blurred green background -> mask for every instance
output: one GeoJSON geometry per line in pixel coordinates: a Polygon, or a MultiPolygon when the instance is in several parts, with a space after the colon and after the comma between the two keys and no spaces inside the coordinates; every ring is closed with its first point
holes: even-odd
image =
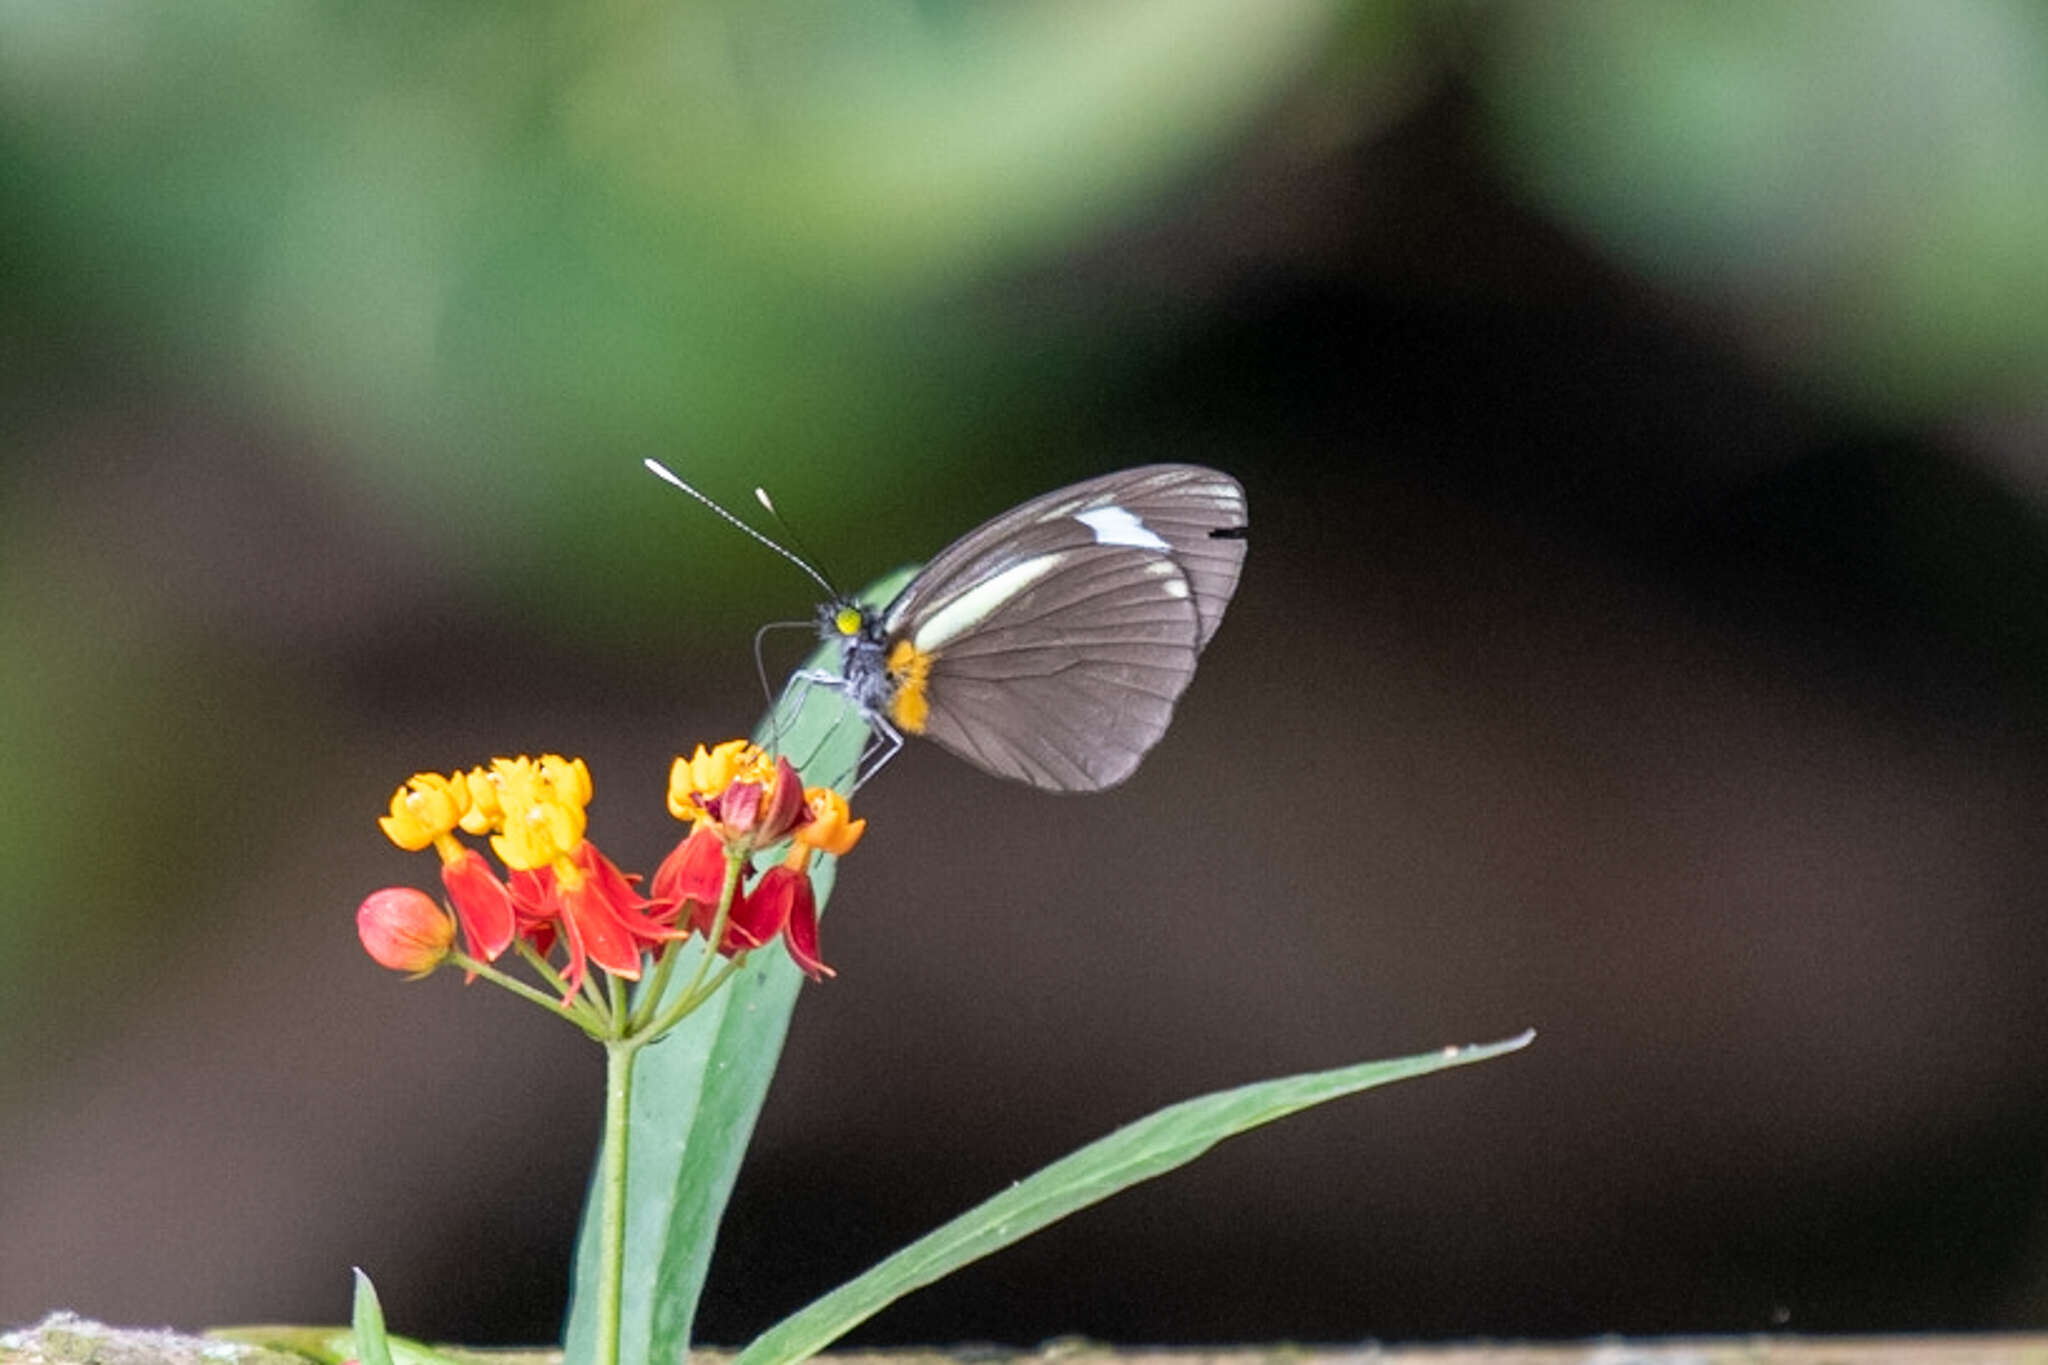
{"type": "Polygon", "coordinates": [[[360,958],[349,916],[366,891],[433,872],[383,845],[371,820],[408,772],[545,749],[586,754],[598,778],[592,832],[629,867],[652,867],[676,832],[659,808],[668,755],[751,724],[753,626],[809,614],[808,584],[639,470],[655,454],[742,513],[762,483],[825,565],[853,586],[1066,479],[1163,458],[1227,467],[1250,488],[1255,538],[1243,591],[1167,741],[1126,789],[1073,802],[1007,789],[938,754],[909,753],[867,794],[875,825],[825,928],[838,980],[807,992],[701,1324],[734,1341],[1016,1175],[1157,1104],[1225,1083],[1538,1027],[1533,1053],[1265,1133],[875,1319],[863,1341],[1230,1340],[2039,1326],[2048,1314],[2048,536],[2048,11],[2027,3],[1051,3],[460,3],[0,0],[0,731],[11,776],[0,792],[0,1320],[66,1307],[136,1324],[344,1318],[351,1263],[373,1272],[398,1331],[479,1342],[546,1339],[558,1323],[602,1070],[564,1028],[448,979],[404,987],[360,958]]]}

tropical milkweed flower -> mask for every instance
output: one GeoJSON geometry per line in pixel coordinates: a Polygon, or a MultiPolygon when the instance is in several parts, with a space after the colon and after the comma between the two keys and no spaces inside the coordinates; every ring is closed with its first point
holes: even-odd
{"type": "Polygon", "coordinates": [[[459,921],[471,956],[489,963],[506,951],[515,937],[515,912],[505,888],[479,853],[453,836],[457,827],[474,830],[473,792],[466,774],[416,773],[391,796],[388,814],[378,821],[386,836],[401,849],[414,852],[433,846],[442,859],[441,877],[459,921]]]}
{"type": "Polygon", "coordinates": [[[479,971],[508,982],[487,966],[514,945],[559,988],[564,1009],[583,991],[592,962],[615,978],[639,979],[647,956],[694,934],[717,939],[716,952],[735,957],[782,938],[794,961],[813,978],[832,974],[818,954],[816,897],[808,873],[815,854],[849,852],[866,825],[850,818],[844,797],[824,788],[805,789],[792,764],[740,739],[674,760],[668,808],[693,826],[641,894],[637,878],[622,871],[586,837],[593,783],[584,761],[553,754],[495,758],[487,765],[452,773],[418,772],[394,792],[379,826],[400,849],[437,851],[451,914],[410,888],[391,888],[368,897],[357,913],[364,947],[382,964],[421,975],[454,954],[473,978],[479,971]],[[754,859],[786,845],[783,861],[756,876],[754,859]],[[502,874],[459,834],[483,838],[504,870],[502,874]],[[469,952],[455,955],[452,942],[458,925],[469,952]],[[559,972],[548,962],[558,944],[565,960],[559,972]]]}
{"type": "Polygon", "coordinates": [[[567,965],[561,976],[565,1004],[582,987],[591,960],[618,977],[638,979],[644,950],[683,935],[658,903],[639,897],[630,879],[584,837],[593,785],[584,761],[546,753],[539,757],[496,758],[489,765],[454,774],[419,773],[395,792],[380,825],[396,845],[413,851],[433,846],[442,858],[442,879],[473,957],[488,964],[522,936],[544,955],[559,940],[566,948],[567,965]],[[456,839],[455,830],[485,837],[510,876],[501,880],[480,852],[456,839]]]}
{"type": "Polygon", "coordinates": [[[714,828],[725,845],[744,855],[779,843],[811,818],[800,780],[786,758],[772,757],[752,743],[735,740],[708,752],[700,745],[689,760],[678,757],[672,765],[668,806],[675,817],[692,821],[693,829],[714,828]]]}
{"type": "Polygon", "coordinates": [[[768,869],[748,899],[760,925],[772,920],[779,924],[792,959],[814,979],[835,974],[818,956],[815,895],[809,879],[809,867],[814,855],[821,852],[838,856],[850,851],[860,841],[867,821],[851,819],[846,798],[829,788],[810,788],[804,794],[810,818],[795,831],[791,847],[783,862],[768,869]]]}
{"type": "Polygon", "coordinates": [[[657,903],[639,897],[630,879],[584,837],[593,786],[585,763],[550,754],[538,758],[494,759],[488,769],[475,769],[467,776],[474,808],[487,812],[491,848],[512,874],[508,888],[523,933],[546,949],[558,935],[566,950],[569,964],[563,975],[565,1001],[581,988],[590,960],[625,980],[639,978],[643,951],[683,935],[657,903]]]}
{"type": "Polygon", "coordinates": [[[814,852],[844,853],[858,841],[866,821],[848,821],[845,798],[825,788],[804,789],[792,764],[741,740],[706,751],[701,745],[689,759],[678,758],[672,767],[668,804],[672,815],[692,821],[692,830],[661,865],[651,884],[652,895],[685,911],[692,929],[709,939],[717,933],[716,951],[729,956],[757,949],[779,934],[795,963],[813,979],[832,974],[818,954],[816,898],[807,873],[814,852]],[[768,869],[750,889],[743,883],[752,854],[791,839],[786,861],[768,869]],[[725,901],[727,880],[736,878],[722,931],[718,928],[718,906],[725,901]]]}

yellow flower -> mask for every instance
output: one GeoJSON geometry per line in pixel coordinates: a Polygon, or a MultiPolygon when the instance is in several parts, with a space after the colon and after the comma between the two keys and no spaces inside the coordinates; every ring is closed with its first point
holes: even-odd
{"type": "Polygon", "coordinates": [[[773,764],[760,748],[742,738],[720,744],[708,751],[700,743],[688,760],[679,756],[673,761],[667,803],[674,818],[696,822],[710,818],[699,798],[717,796],[736,780],[766,781],[773,773],[773,764]]]}
{"type": "Polygon", "coordinates": [[[567,759],[555,754],[544,754],[538,761],[542,774],[561,799],[572,802],[579,807],[587,806],[593,794],[592,782],[587,767],[581,758],[567,759]]]}
{"type": "Polygon", "coordinates": [[[491,844],[500,861],[513,870],[532,871],[551,866],[567,867],[569,858],[581,844],[586,824],[585,807],[592,793],[587,769],[581,760],[566,760],[558,755],[543,755],[538,761],[526,757],[493,759],[486,783],[493,789],[498,816],[491,844]]]}
{"type": "Polygon", "coordinates": [[[481,768],[473,768],[459,776],[469,797],[469,808],[460,825],[465,832],[476,835],[488,834],[498,829],[504,814],[499,800],[498,787],[489,771],[481,768]]]}
{"type": "Polygon", "coordinates": [[[850,852],[864,834],[866,820],[851,820],[847,798],[832,789],[818,787],[807,789],[805,796],[812,819],[795,830],[794,837],[797,844],[837,856],[850,852]]]}
{"type": "Polygon", "coordinates": [[[449,834],[463,821],[470,806],[470,793],[466,782],[436,773],[416,773],[394,793],[390,803],[390,814],[379,819],[380,826],[393,843],[407,851],[420,851],[449,834]]]}

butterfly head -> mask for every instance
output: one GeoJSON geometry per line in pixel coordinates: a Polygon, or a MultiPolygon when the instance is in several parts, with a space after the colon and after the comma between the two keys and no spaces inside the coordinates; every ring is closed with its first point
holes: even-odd
{"type": "Polygon", "coordinates": [[[886,713],[896,687],[888,666],[888,646],[880,614],[859,604],[841,599],[820,605],[817,626],[822,640],[839,645],[840,671],[846,694],[863,713],[870,716],[886,713]]]}
{"type": "Polygon", "coordinates": [[[847,602],[826,603],[820,610],[821,635],[828,639],[850,640],[859,636],[868,622],[868,615],[858,605],[847,602]]]}

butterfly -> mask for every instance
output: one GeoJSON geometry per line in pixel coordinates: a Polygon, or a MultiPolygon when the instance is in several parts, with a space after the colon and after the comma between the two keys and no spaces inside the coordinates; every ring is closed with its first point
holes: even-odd
{"type": "Polygon", "coordinates": [[[912,736],[926,737],[988,773],[1058,792],[1096,791],[1124,782],[1160,739],[1235,591],[1247,548],[1247,505],[1242,487],[1226,473],[1193,464],[1152,464],[1100,476],[1034,498],[981,525],[932,558],[879,610],[844,597],[809,563],[742,522],[651,459],[647,466],[802,568],[832,596],[818,611],[819,634],[839,648],[839,668],[800,671],[798,681],[841,691],[876,736],[859,781],[866,781],[912,736]]]}

